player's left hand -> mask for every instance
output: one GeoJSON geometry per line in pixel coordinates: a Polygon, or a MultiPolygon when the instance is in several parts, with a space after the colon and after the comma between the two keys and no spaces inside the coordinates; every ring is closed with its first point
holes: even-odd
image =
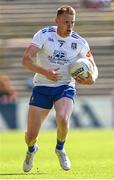
{"type": "Polygon", "coordinates": [[[77,84],[78,83],[84,85],[89,85],[94,84],[95,81],[93,79],[91,74],[89,72],[88,77],[83,77],[85,76],[80,75],[75,78],[77,84]]]}

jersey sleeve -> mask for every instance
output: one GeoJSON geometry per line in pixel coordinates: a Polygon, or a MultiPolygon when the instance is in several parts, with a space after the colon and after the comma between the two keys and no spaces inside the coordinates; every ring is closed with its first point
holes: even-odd
{"type": "Polygon", "coordinates": [[[81,48],[80,55],[82,58],[88,57],[87,54],[88,56],[88,52],[90,52],[90,48],[87,42],[87,41],[84,40],[81,44],[81,48]]]}
{"type": "Polygon", "coordinates": [[[35,45],[37,47],[41,49],[43,47],[44,43],[44,38],[42,32],[42,30],[39,31],[34,35],[31,43],[35,45]]]}

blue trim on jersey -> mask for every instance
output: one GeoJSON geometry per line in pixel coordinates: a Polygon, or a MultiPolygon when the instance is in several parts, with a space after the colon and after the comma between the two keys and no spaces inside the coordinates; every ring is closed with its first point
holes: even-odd
{"type": "Polygon", "coordinates": [[[42,28],[42,33],[51,32],[56,32],[54,28],[52,27],[48,27],[43,29],[42,28]]]}
{"type": "Polygon", "coordinates": [[[71,37],[76,38],[74,39],[79,39],[81,43],[82,42],[84,45],[86,43],[85,39],[76,33],[74,32],[72,32],[71,37]]]}
{"type": "Polygon", "coordinates": [[[29,105],[37,106],[43,108],[47,109],[51,109],[53,106],[54,102],[55,102],[63,97],[67,97],[73,100],[74,100],[74,98],[76,94],[76,89],[71,86],[67,85],[61,85],[63,86],[55,87],[39,86],[35,86],[33,89],[32,95],[30,99],[29,105]]]}
{"type": "Polygon", "coordinates": [[[56,32],[54,28],[53,27],[49,27],[48,32],[56,32]]]}
{"type": "Polygon", "coordinates": [[[80,37],[76,34],[78,33],[72,32],[71,37],[78,39],[80,37]]]}
{"type": "Polygon", "coordinates": [[[48,31],[46,29],[42,29],[42,33],[44,33],[48,31]]]}

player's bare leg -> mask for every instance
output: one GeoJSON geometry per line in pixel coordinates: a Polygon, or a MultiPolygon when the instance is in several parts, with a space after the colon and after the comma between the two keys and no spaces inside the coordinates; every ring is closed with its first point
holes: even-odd
{"type": "Polygon", "coordinates": [[[28,147],[28,148],[25,159],[23,165],[23,171],[28,172],[32,169],[33,164],[34,156],[38,149],[38,146],[34,143],[36,143],[38,134],[42,123],[45,118],[49,112],[49,110],[40,108],[35,106],[30,106],[29,108],[28,117],[27,132],[25,134],[25,140],[28,147]]]}
{"type": "Polygon", "coordinates": [[[72,99],[66,98],[68,97],[64,97],[62,98],[55,103],[56,116],[57,128],[57,143],[55,151],[58,157],[61,167],[65,170],[69,170],[71,167],[71,163],[66,153],[64,148],[64,144],[66,139],[69,127],[69,119],[71,115],[73,106],[73,102],[72,99]]]}

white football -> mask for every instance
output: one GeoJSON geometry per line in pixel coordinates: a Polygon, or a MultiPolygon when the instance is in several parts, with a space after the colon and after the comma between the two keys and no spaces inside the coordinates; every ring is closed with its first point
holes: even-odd
{"type": "Polygon", "coordinates": [[[78,59],[79,60],[73,62],[70,66],[70,73],[73,78],[75,78],[79,75],[81,75],[85,77],[88,77],[88,74],[93,72],[93,66],[89,59],[85,58],[82,58],[78,59]]]}

